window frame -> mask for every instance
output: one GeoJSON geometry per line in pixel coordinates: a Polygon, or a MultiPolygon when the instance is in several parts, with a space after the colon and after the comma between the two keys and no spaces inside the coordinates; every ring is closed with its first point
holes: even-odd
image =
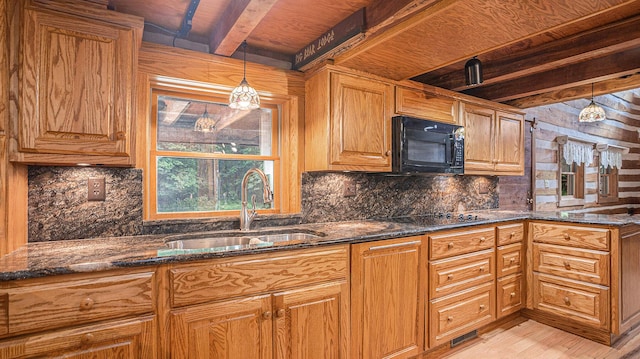
{"type": "Polygon", "coordinates": [[[611,173],[605,174],[600,173],[600,170],[604,168],[599,162],[598,171],[598,180],[597,184],[598,188],[598,203],[615,203],[619,201],[619,190],[618,186],[619,178],[618,180],[619,172],[618,168],[607,166],[611,169],[611,173]],[[608,177],[609,187],[609,193],[605,194],[601,193],[601,185],[602,177],[608,177]]]}
{"type": "Polygon", "coordinates": [[[158,96],[167,96],[217,103],[225,103],[228,99],[228,94],[217,91],[209,91],[201,89],[195,86],[191,87],[184,86],[177,89],[172,86],[165,86],[160,83],[153,83],[150,88],[149,100],[150,104],[147,159],[146,168],[148,174],[145,178],[145,188],[149,188],[147,211],[147,218],[151,220],[166,219],[200,218],[223,217],[239,217],[240,210],[178,212],[158,212],[157,191],[157,157],[165,157],[207,159],[232,159],[266,161],[273,161],[274,171],[272,190],[274,194],[272,209],[256,209],[259,214],[273,214],[282,212],[282,195],[284,188],[282,165],[282,148],[281,139],[283,106],[276,101],[265,98],[261,99],[261,108],[271,108],[273,116],[272,123],[271,144],[272,148],[271,155],[267,156],[259,155],[242,155],[211,153],[203,153],[157,150],[157,110],[158,96]]]}

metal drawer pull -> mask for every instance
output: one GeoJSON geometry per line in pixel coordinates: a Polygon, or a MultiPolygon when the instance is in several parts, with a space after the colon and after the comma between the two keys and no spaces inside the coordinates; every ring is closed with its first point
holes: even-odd
{"type": "Polygon", "coordinates": [[[393,244],[370,247],[369,250],[378,250],[394,248],[417,245],[421,244],[421,241],[412,241],[408,242],[398,243],[393,244]]]}

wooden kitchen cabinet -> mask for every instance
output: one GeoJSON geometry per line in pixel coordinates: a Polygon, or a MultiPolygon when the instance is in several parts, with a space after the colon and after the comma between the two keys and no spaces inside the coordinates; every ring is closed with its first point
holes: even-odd
{"type": "Polygon", "coordinates": [[[397,114],[410,116],[435,121],[454,124],[458,122],[459,101],[453,98],[438,95],[419,90],[396,86],[395,99],[395,110],[397,114]]]}
{"type": "Polygon", "coordinates": [[[496,231],[494,226],[481,226],[477,228],[469,228],[431,233],[428,238],[430,246],[428,267],[430,275],[428,336],[430,347],[438,346],[490,323],[496,319],[496,272],[495,257],[496,231]]]}
{"type": "Polygon", "coordinates": [[[349,325],[348,246],[340,246],[229,258],[195,264],[177,265],[169,270],[170,295],[172,308],[170,312],[170,342],[165,350],[173,358],[343,358],[347,357],[349,325]]]}
{"type": "Polygon", "coordinates": [[[461,107],[461,123],[465,129],[465,174],[506,175],[516,175],[520,176],[524,174],[524,118],[522,114],[511,113],[473,104],[463,103],[461,107]]]}
{"type": "Polygon", "coordinates": [[[140,45],[143,19],[114,12],[88,1],[40,0],[23,1],[24,6],[13,8],[11,31],[20,36],[15,53],[21,52],[23,57],[12,56],[12,65],[19,69],[20,85],[12,89],[20,104],[17,118],[11,118],[11,126],[15,128],[15,137],[11,139],[10,157],[12,161],[34,164],[74,165],[78,163],[130,166],[134,165],[134,107],[137,54],[140,45]]]}
{"type": "Polygon", "coordinates": [[[425,237],[409,237],[407,238],[357,244],[352,246],[351,303],[352,343],[351,358],[406,358],[414,356],[425,350],[425,329],[426,283],[427,279],[425,262],[426,256],[425,237]]]}
{"type": "Polygon", "coordinates": [[[42,357],[46,355],[58,357],[79,358],[93,357],[106,358],[118,357],[127,358],[157,358],[155,299],[155,271],[146,269],[132,269],[125,271],[118,271],[39,278],[0,284],[0,314],[0,358],[42,357]]]}
{"type": "Polygon", "coordinates": [[[329,66],[322,69],[307,79],[305,86],[306,91],[305,102],[305,171],[342,170],[385,172],[391,171],[391,119],[394,109],[393,85],[380,79],[373,79],[361,74],[352,73],[329,66]]]}
{"type": "Polygon", "coordinates": [[[524,223],[509,223],[496,226],[497,247],[496,254],[497,258],[496,281],[496,314],[497,318],[501,318],[518,311],[523,308],[525,303],[524,268],[524,223]]]}

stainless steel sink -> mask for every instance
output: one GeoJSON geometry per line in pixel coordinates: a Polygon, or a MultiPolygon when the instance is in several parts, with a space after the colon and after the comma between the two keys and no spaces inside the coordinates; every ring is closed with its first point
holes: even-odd
{"type": "Polygon", "coordinates": [[[208,232],[189,234],[170,236],[165,239],[165,245],[171,249],[188,250],[209,249],[217,251],[234,250],[246,248],[271,246],[278,242],[285,242],[302,241],[320,238],[325,233],[297,230],[290,232],[277,231],[263,232],[208,232]]]}

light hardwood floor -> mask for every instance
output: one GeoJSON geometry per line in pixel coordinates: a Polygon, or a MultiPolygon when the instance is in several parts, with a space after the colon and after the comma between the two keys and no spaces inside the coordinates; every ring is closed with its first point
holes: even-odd
{"type": "Polygon", "coordinates": [[[636,328],[628,335],[620,339],[612,348],[531,320],[527,320],[507,330],[501,328],[482,334],[477,338],[464,343],[441,355],[429,356],[429,358],[450,359],[546,359],[595,359],[632,359],[640,358],[640,329],[636,328]]]}

